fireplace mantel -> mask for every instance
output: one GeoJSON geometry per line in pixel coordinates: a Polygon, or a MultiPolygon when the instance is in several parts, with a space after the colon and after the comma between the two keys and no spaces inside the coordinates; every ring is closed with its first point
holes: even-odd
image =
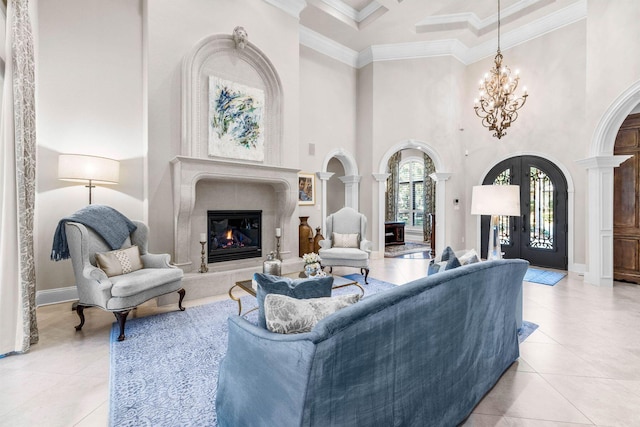
{"type": "Polygon", "coordinates": [[[186,272],[193,271],[191,250],[193,246],[191,237],[192,217],[196,200],[196,184],[202,180],[212,181],[213,186],[219,181],[269,184],[274,188],[277,206],[275,223],[279,227],[286,229],[297,206],[297,178],[299,170],[277,166],[213,159],[207,159],[182,156],[177,156],[171,162],[174,214],[174,257],[176,265],[186,272]]]}

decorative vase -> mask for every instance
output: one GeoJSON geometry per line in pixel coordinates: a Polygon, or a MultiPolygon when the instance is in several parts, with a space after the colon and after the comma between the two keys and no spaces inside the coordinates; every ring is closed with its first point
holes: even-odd
{"type": "Polygon", "coordinates": [[[299,235],[299,255],[301,258],[304,254],[313,252],[313,229],[308,225],[307,221],[309,217],[307,216],[300,216],[299,235]]]}
{"type": "Polygon", "coordinates": [[[263,263],[263,274],[269,274],[279,276],[281,275],[281,261],[275,257],[274,253],[273,251],[268,254],[267,259],[263,263]]]}
{"type": "Polygon", "coordinates": [[[314,264],[306,264],[305,267],[305,275],[308,277],[315,277],[319,272],[319,267],[317,263],[312,263],[314,264]]]}
{"type": "Polygon", "coordinates": [[[324,240],[324,238],[321,233],[320,234],[321,229],[320,227],[316,227],[316,234],[314,238],[314,251],[315,253],[319,253],[320,247],[320,243],[318,243],[322,240],[324,240]]]}

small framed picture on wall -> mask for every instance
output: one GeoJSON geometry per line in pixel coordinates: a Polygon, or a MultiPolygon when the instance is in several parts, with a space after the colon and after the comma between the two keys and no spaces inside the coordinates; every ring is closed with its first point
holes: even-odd
{"type": "Polygon", "coordinates": [[[307,173],[299,173],[298,176],[299,187],[298,188],[298,199],[299,205],[315,205],[315,175],[307,173]]]}

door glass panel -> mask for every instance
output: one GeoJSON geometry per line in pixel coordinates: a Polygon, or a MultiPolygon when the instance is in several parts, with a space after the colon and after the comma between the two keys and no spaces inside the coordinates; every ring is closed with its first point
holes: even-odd
{"type": "Polygon", "coordinates": [[[530,210],[529,214],[530,248],[547,249],[553,249],[554,245],[553,225],[554,223],[554,186],[548,175],[543,171],[535,167],[530,167],[530,210]]]}
{"type": "MultiPolygon", "coordinates": [[[[501,245],[511,245],[512,243],[511,239],[510,218],[509,216],[499,216],[499,237],[501,245]]],[[[498,175],[495,179],[493,185],[511,185],[511,173],[510,169],[506,169],[498,175]]]]}

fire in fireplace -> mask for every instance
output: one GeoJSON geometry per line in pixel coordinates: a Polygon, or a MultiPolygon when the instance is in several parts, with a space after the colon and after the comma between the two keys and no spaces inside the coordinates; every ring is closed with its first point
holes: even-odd
{"type": "Polygon", "coordinates": [[[261,239],[261,227],[262,211],[250,210],[251,211],[221,210],[217,211],[207,211],[208,237],[208,262],[211,263],[251,258],[262,256],[261,239]]]}

